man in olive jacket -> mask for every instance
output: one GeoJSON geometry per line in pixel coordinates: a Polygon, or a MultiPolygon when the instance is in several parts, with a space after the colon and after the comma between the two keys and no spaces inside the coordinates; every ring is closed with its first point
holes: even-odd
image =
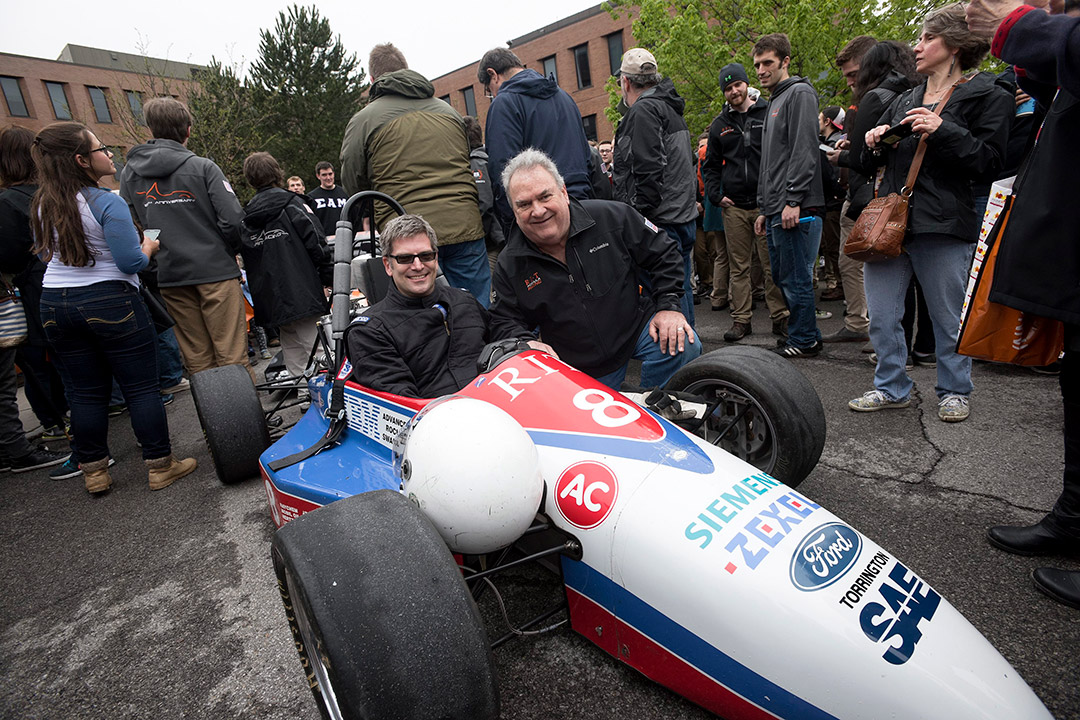
{"type": "MultiPolygon", "coordinates": [[[[391,44],[375,45],[369,58],[369,71],[373,81],[368,105],[354,115],[347,126],[341,150],[342,182],[350,194],[365,190],[376,190],[395,198],[409,214],[420,214],[432,224],[439,239],[439,263],[450,286],[467,289],[485,308],[489,303],[491,280],[475,183],[469,164],[469,145],[461,116],[446,103],[435,98],[432,83],[409,68],[403,54],[391,44]]],[[[391,211],[380,203],[377,207],[377,224],[381,229],[391,219],[391,211]]]]}

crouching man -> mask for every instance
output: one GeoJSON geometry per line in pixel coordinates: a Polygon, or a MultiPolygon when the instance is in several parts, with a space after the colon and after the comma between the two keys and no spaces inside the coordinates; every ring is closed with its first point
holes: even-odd
{"type": "MultiPolygon", "coordinates": [[[[468,292],[437,284],[438,262],[437,236],[431,226],[420,215],[403,215],[390,221],[381,233],[380,246],[384,268],[391,279],[386,296],[353,321],[346,334],[348,354],[353,367],[351,379],[370,388],[404,396],[426,398],[457,392],[477,376],[477,358],[486,343],[500,339],[532,337],[527,331],[515,332],[512,328],[499,333],[490,331],[488,311],[468,292]]],[[[554,354],[547,345],[532,340],[529,345],[554,354]]]]}

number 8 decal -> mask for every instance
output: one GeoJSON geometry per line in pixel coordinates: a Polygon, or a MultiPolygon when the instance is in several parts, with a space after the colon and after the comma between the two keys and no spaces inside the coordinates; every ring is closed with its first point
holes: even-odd
{"type": "Polygon", "coordinates": [[[574,406],[582,410],[592,410],[592,418],[595,423],[603,427],[612,428],[620,427],[634,422],[641,416],[641,412],[636,406],[616,400],[610,393],[596,388],[583,390],[574,395],[573,402],[574,406]],[[609,407],[622,411],[621,415],[612,417],[607,411],[609,407]],[[592,399],[595,397],[599,398],[598,402],[592,399]]]}

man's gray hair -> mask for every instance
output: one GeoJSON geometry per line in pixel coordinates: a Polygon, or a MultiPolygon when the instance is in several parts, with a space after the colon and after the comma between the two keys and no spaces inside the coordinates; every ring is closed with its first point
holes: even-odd
{"type": "Polygon", "coordinates": [[[631,85],[636,88],[645,88],[652,87],[659,84],[663,80],[663,76],[657,71],[652,73],[638,74],[622,73],[622,77],[627,78],[631,85]]]}
{"type": "Polygon", "coordinates": [[[565,182],[551,158],[543,152],[534,148],[527,148],[511,159],[504,168],[501,177],[502,186],[508,190],[511,178],[519,171],[540,167],[547,171],[556,181],[560,188],[565,188],[565,182]]]}
{"type": "Polygon", "coordinates": [[[411,214],[405,214],[392,219],[383,230],[380,235],[380,252],[384,257],[393,254],[393,245],[395,241],[423,234],[427,236],[430,241],[432,251],[437,249],[437,239],[436,234],[431,225],[422,216],[411,214]]]}

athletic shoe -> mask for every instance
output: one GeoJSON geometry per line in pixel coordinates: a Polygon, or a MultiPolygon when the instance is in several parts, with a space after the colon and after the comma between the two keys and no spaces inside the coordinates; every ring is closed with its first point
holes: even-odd
{"type": "Polygon", "coordinates": [[[834,332],[827,334],[822,337],[822,341],[827,343],[842,342],[865,342],[869,340],[868,334],[854,331],[845,326],[834,332]]]}
{"type": "Polygon", "coordinates": [[[160,393],[163,395],[168,395],[190,390],[190,381],[186,378],[182,378],[178,383],[172,386],[160,389],[160,393]]]}
{"type": "Polygon", "coordinates": [[[815,318],[818,320],[824,320],[832,318],[833,314],[832,312],[825,310],[815,310],[815,318]]]}
{"type": "Polygon", "coordinates": [[[108,417],[117,417],[123,414],[127,409],[127,405],[109,405],[108,408],[108,417]]]}
{"type": "Polygon", "coordinates": [[[173,403],[176,397],[172,394],[165,394],[161,396],[163,406],[167,406],[173,403]]]}
{"type": "MultiPolygon", "coordinates": [[[[49,476],[50,480],[61,480],[73,478],[82,475],[82,471],[78,463],[72,454],[64,463],[50,471],[49,476]]],[[[116,462],[111,456],[108,463],[108,467],[114,466],[116,462]]]]}
{"type": "Polygon", "coordinates": [[[938,415],[940,420],[947,422],[960,422],[967,419],[970,413],[969,401],[968,397],[954,394],[948,394],[939,403],[938,415]]]}
{"type": "Polygon", "coordinates": [[[816,356],[822,351],[823,347],[822,342],[818,342],[807,348],[800,348],[790,345],[776,348],[774,352],[783,357],[791,359],[816,356]]]}
{"type": "Polygon", "coordinates": [[[263,360],[267,360],[272,359],[273,355],[269,351],[268,349],[261,349],[259,352],[259,357],[263,360]]]}
{"type": "Polygon", "coordinates": [[[65,440],[68,436],[65,428],[58,425],[45,428],[40,438],[44,441],[54,441],[65,440]]]}
{"type": "Polygon", "coordinates": [[[921,353],[914,350],[910,356],[915,365],[919,365],[933,368],[937,366],[937,359],[935,353],[921,353]]]}
{"type": "Polygon", "coordinates": [[[902,400],[893,400],[882,392],[875,389],[865,393],[860,397],[849,401],[848,405],[850,409],[860,412],[871,412],[886,409],[897,409],[909,407],[910,403],[910,398],[906,398],[902,400]]]}
{"type": "Polygon", "coordinates": [[[11,468],[14,473],[20,473],[61,464],[71,456],[70,451],[62,452],[56,452],[40,448],[36,448],[24,457],[11,459],[11,468]]]}
{"type": "Polygon", "coordinates": [[[773,334],[786,339],[788,335],[788,324],[789,320],[786,316],[778,320],[774,320],[772,324],[772,332],[773,334]]]}
{"type": "Polygon", "coordinates": [[[821,293],[820,300],[825,301],[836,301],[844,299],[844,290],[838,286],[834,288],[827,289],[821,293]]]}

